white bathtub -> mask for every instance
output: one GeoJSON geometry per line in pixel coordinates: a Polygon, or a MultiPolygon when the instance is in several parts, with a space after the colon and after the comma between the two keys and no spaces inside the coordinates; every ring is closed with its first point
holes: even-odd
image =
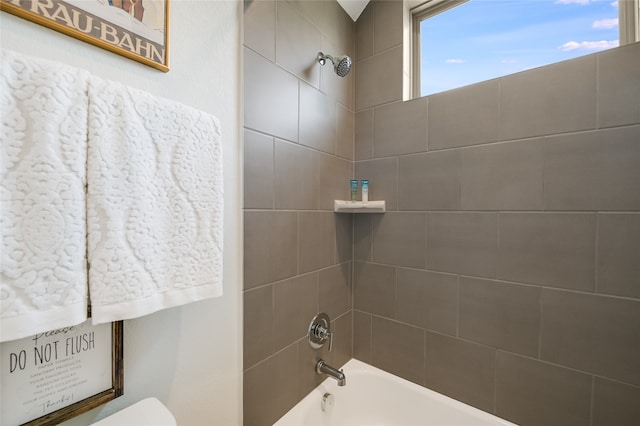
{"type": "Polygon", "coordinates": [[[338,387],[334,379],[328,378],[310,393],[291,410],[273,425],[275,426],[415,426],[419,425],[456,426],[481,426],[514,425],[507,421],[425,388],[354,359],[343,366],[346,377],[346,386],[338,387]],[[324,393],[333,394],[333,404],[327,404],[325,411],[320,408],[324,393]]]}

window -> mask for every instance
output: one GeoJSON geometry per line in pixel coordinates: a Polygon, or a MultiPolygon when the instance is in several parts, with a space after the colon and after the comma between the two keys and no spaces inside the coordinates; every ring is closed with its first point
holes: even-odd
{"type": "Polygon", "coordinates": [[[412,8],[412,93],[413,97],[423,96],[596,52],[639,40],[640,0],[430,0],[412,8]]]}

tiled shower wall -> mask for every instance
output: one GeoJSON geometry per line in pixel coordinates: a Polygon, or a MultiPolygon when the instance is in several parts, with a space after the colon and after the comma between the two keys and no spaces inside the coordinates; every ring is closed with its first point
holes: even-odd
{"type": "Polygon", "coordinates": [[[329,364],[339,366],[351,358],[352,338],[351,282],[352,256],[352,218],[348,215],[333,214],[333,200],[347,197],[349,180],[353,173],[354,137],[353,72],[343,80],[334,74],[330,65],[321,68],[315,58],[320,50],[337,56],[344,53],[354,56],[355,24],[335,1],[284,1],[246,0],[244,15],[244,394],[244,425],[270,425],[306,395],[321,379],[314,370],[316,360],[322,356],[329,364]],[[309,324],[314,315],[322,310],[331,316],[334,334],[334,351],[313,351],[305,338],[309,324]]]}
{"type": "Polygon", "coordinates": [[[354,219],[354,357],[522,425],[640,425],[640,43],[406,102],[402,102],[402,1],[372,1],[356,24],[356,119],[355,176],[370,179],[370,199],[386,199],[388,212],[383,215],[360,215],[354,219]]]}

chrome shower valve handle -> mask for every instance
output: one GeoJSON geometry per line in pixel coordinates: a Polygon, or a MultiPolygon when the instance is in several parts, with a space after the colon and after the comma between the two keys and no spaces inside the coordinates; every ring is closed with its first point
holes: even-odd
{"type": "Polygon", "coordinates": [[[308,339],[311,347],[315,349],[321,348],[325,343],[328,338],[329,341],[329,346],[328,350],[331,351],[332,347],[333,333],[330,329],[330,319],[326,313],[323,312],[316,315],[311,322],[309,326],[308,339]]]}

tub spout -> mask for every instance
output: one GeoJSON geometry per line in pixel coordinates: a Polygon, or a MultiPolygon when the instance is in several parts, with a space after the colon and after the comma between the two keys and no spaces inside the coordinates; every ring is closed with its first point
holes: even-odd
{"type": "Polygon", "coordinates": [[[316,372],[319,374],[325,374],[337,380],[339,386],[346,386],[346,376],[342,371],[335,368],[327,364],[324,360],[320,359],[316,365],[316,372]]]}

